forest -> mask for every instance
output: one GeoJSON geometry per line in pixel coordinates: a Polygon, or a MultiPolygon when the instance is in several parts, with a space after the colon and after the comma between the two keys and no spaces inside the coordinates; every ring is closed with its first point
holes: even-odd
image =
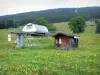
{"type": "Polygon", "coordinates": [[[70,20],[71,18],[79,15],[84,17],[86,21],[87,20],[91,20],[98,19],[100,18],[100,7],[84,7],[80,8],[65,8],[51,9],[39,11],[34,11],[23,13],[16,14],[10,15],[8,15],[0,16],[0,29],[9,28],[14,27],[12,28],[24,25],[28,23],[32,23],[38,18],[42,17],[46,19],[49,23],[66,22],[70,20]]]}

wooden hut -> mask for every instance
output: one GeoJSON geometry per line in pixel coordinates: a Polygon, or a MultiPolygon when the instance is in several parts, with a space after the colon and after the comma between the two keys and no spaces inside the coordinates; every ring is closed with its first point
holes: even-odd
{"type": "Polygon", "coordinates": [[[66,49],[77,48],[78,46],[78,40],[79,36],[73,34],[69,34],[61,32],[56,33],[53,37],[55,38],[55,48],[66,49]]]}

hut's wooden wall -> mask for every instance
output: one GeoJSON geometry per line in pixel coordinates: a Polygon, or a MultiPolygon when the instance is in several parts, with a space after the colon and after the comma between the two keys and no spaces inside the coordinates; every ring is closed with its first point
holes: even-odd
{"type": "Polygon", "coordinates": [[[58,35],[60,36],[56,36],[55,39],[55,45],[57,48],[61,48],[64,49],[69,47],[69,37],[62,35],[58,35]],[[62,43],[60,45],[59,42],[59,38],[61,38],[62,43]]]}
{"type": "Polygon", "coordinates": [[[69,44],[69,37],[65,36],[63,36],[62,39],[62,48],[68,48],[69,44]]]}

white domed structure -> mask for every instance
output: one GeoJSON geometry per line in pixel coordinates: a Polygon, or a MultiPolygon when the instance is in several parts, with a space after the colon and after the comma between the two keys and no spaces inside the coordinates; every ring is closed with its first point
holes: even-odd
{"type": "Polygon", "coordinates": [[[26,24],[28,25],[25,25],[22,31],[25,32],[31,32],[44,33],[48,33],[48,30],[46,26],[39,25],[30,23],[26,24]]]}

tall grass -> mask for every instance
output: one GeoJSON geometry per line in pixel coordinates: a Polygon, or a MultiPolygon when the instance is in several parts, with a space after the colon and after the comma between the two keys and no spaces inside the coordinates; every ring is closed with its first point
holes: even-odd
{"type": "MultiPolygon", "coordinates": [[[[5,48],[9,45],[5,44],[7,43],[7,36],[8,32],[4,29],[5,30],[0,30],[0,34],[4,36],[0,36],[0,71],[0,75],[100,75],[100,34],[93,34],[89,32],[88,32],[91,27],[90,26],[86,26],[88,27],[86,32],[81,34],[78,35],[80,35],[79,42],[79,48],[77,49],[69,50],[65,50],[55,49],[54,46],[54,38],[50,37],[48,38],[46,37],[42,38],[42,36],[39,40],[39,46],[38,48],[32,47],[23,48],[15,49],[9,49],[5,48]],[[5,34],[7,35],[4,35],[5,34]]],[[[66,26],[64,26],[68,24],[66,23],[57,23],[56,25],[59,31],[61,27],[61,30],[67,32],[68,30],[70,34],[71,33],[67,26],[66,26]]]]}

